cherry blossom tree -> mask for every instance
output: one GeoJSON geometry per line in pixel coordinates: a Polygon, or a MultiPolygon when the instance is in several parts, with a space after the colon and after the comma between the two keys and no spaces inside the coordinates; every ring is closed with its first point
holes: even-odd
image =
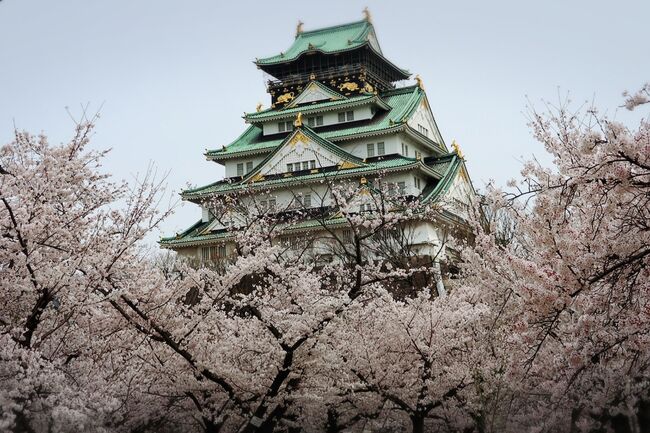
{"type": "MultiPolygon", "coordinates": [[[[512,182],[510,193],[493,188],[488,195],[493,214],[505,215],[510,231],[508,242],[501,242],[498,227],[493,224],[489,230],[479,230],[475,247],[467,250],[464,284],[475,290],[494,294],[492,305],[494,341],[502,343],[494,349],[503,359],[508,378],[503,396],[500,429],[550,431],[595,431],[602,428],[618,431],[643,431],[648,429],[649,368],[650,278],[649,272],[650,248],[650,124],[644,118],[635,130],[600,115],[596,109],[572,112],[564,102],[558,107],[549,106],[546,113],[531,112],[531,125],[534,135],[554,158],[554,168],[546,168],[534,160],[525,164],[521,182],[512,182]]],[[[640,95],[626,105],[631,108],[642,103],[640,95]]]]}
{"type": "MultiPolygon", "coordinates": [[[[421,261],[422,250],[413,247],[411,225],[414,220],[436,220],[440,208],[396,196],[380,177],[345,183],[322,179],[330,205],[315,210],[305,205],[271,209],[252,199],[251,191],[205,203],[221,221],[237,254],[215,267],[194,265],[168,256],[151,258],[140,242],[169,212],[160,209],[161,187],[149,174],[133,185],[112,182],[99,168],[105,153],[87,150],[94,120],[80,122],[71,142],[53,147],[45,137],[18,132],[13,142],[0,148],[0,428],[11,431],[201,432],[422,431],[602,431],[639,432],[649,429],[650,385],[649,297],[650,193],[650,125],[645,118],[635,130],[601,116],[596,110],[572,112],[564,104],[545,113],[531,112],[533,134],[555,158],[552,169],[533,161],[525,164],[521,179],[504,190],[490,187],[483,208],[469,224],[476,236],[464,236],[462,274],[442,289],[438,252],[421,261]],[[305,218],[311,219],[311,232],[301,229],[305,218]]],[[[446,230],[437,251],[462,246],[462,238],[446,230]]],[[[625,101],[628,108],[645,108],[645,87],[625,101]]]]}
{"type": "Polygon", "coordinates": [[[112,430],[123,420],[125,396],[121,385],[131,377],[127,362],[115,369],[116,360],[125,357],[113,343],[121,338],[129,340],[133,333],[115,314],[105,297],[118,279],[130,279],[132,285],[147,284],[145,260],[136,245],[167,213],[158,213],[159,185],[150,183],[150,177],[130,188],[126,183],[113,183],[98,169],[105,152],[87,151],[95,119],[85,119],[77,125],[75,134],[70,142],[57,146],[50,145],[45,137],[16,131],[14,142],[0,148],[0,261],[1,285],[0,334],[2,350],[0,401],[0,422],[3,428],[21,431],[47,431],[112,430]]]}

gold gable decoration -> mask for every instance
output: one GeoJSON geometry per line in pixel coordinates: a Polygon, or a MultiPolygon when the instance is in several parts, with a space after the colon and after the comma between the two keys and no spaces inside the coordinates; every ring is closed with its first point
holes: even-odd
{"type": "Polygon", "coordinates": [[[345,169],[357,168],[359,166],[355,164],[348,161],[341,161],[338,166],[338,167],[340,170],[345,169]]]}
{"type": "Polygon", "coordinates": [[[423,82],[421,78],[418,73],[415,78],[417,84],[420,89],[424,90],[424,87],[423,82]]]}
{"type": "Polygon", "coordinates": [[[460,158],[464,160],[464,155],[458,144],[455,139],[452,141],[452,145],[451,145],[454,151],[457,155],[460,158]]]}
{"type": "Polygon", "coordinates": [[[308,137],[301,132],[302,131],[297,131],[294,135],[289,141],[289,145],[293,147],[297,145],[299,143],[307,144],[309,141],[308,137]]]}
{"type": "Polygon", "coordinates": [[[265,179],[265,176],[260,173],[257,173],[251,180],[251,182],[255,182],[262,181],[265,179]]]}
{"type": "Polygon", "coordinates": [[[303,125],[302,117],[302,113],[300,112],[299,112],[294,122],[294,126],[297,127],[302,127],[303,125]]]}
{"type": "Polygon", "coordinates": [[[367,22],[372,23],[372,19],[371,14],[368,7],[366,5],[363,10],[364,18],[367,22]]]}

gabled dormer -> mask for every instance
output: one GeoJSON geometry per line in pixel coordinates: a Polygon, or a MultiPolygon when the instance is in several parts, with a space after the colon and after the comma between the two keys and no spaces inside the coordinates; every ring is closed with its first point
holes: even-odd
{"type": "Polygon", "coordinates": [[[285,108],[290,108],[306,104],[329,101],[343,100],[347,98],[341,94],[316,81],[311,81],[298,96],[285,106],[285,108]]]}
{"type": "Polygon", "coordinates": [[[283,174],[287,176],[292,176],[298,172],[309,172],[331,167],[348,168],[365,166],[363,160],[343,150],[338,146],[319,136],[311,128],[301,125],[302,117],[295,130],[285,138],[281,144],[270,154],[252,171],[242,179],[242,182],[259,181],[267,176],[283,174]]]}

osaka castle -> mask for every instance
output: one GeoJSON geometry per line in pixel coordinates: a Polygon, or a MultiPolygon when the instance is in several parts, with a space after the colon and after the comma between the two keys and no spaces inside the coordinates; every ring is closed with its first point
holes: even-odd
{"type": "Polygon", "coordinates": [[[225,223],[224,214],[237,214],[237,205],[216,211],[208,205],[216,199],[247,197],[261,213],[285,213],[297,208],[303,209],[301,220],[286,224],[278,236],[277,243],[291,245],[306,239],[320,239],[321,247],[311,245],[314,260],[333,260],[324,247],[327,236],[350,237],[350,220],[342,217],[331,195],[332,183],[360,188],[354,206],[361,213],[375,210],[362,189],[371,187],[380,178],[384,184],[393,185],[397,196],[442,209],[436,218],[413,221],[409,245],[422,255],[450,254],[443,247],[450,227],[465,225],[474,192],[460,151],[455,144],[449,150],[438,128],[421,79],[398,66],[384,56],[367,10],[365,18],[360,21],[307,31],[299,23],[292,45],[275,55],[254,60],[257,67],[267,74],[268,109],[258,103],[257,109],[242,116],[247,127],[234,141],[205,152],[207,160],[224,166],[225,177],[210,184],[185,190],[181,194],[183,199],[201,207],[201,218],[185,230],[160,241],[161,247],[175,250],[183,257],[204,263],[233,258],[236,254],[234,240],[237,218],[230,215],[230,223],[225,223]]]}

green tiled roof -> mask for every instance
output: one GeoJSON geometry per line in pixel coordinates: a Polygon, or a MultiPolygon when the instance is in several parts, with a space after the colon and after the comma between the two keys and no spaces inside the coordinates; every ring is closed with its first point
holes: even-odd
{"type": "MultiPolygon", "coordinates": [[[[165,248],[178,248],[210,244],[216,241],[221,241],[226,240],[232,236],[232,232],[224,230],[202,234],[193,228],[199,224],[205,227],[210,223],[203,223],[200,221],[189,229],[176,236],[163,238],[159,241],[160,245],[165,248]]],[[[309,219],[293,223],[285,224],[282,230],[288,232],[292,232],[312,229],[317,227],[330,226],[347,225],[347,219],[342,217],[333,216],[323,220],[309,219]]]]}
{"type": "Polygon", "coordinates": [[[210,222],[203,222],[201,219],[187,229],[182,232],[176,234],[176,236],[168,237],[161,238],[161,242],[169,242],[178,239],[190,237],[194,238],[210,224],[210,222]]]}
{"type": "MultiPolygon", "coordinates": [[[[331,141],[341,140],[358,136],[377,134],[400,129],[412,114],[424,96],[424,91],[417,86],[410,86],[381,93],[381,98],[390,108],[389,112],[377,114],[371,122],[351,122],[350,126],[327,131],[319,132],[320,136],[331,141]]],[[[263,136],[261,127],[252,125],[243,134],[230,144],[221,149],[209,150],[206,154],[207,159],[218,160],[253,153],[265,153],[277,146],[283,141],[284,137],[271,136],[270,138],[263,136]]],[[[314,107],[320,105],[315,103],[314,107]]]]}
{"type": "MultiPolygon", "coordinates": [[[[423,191],[420,197],[423,203],[435,201],[443,194],[448,191],[458,172],[463,167],[463,160],[454,153],[438,158],[426,158],[424,162],[410,158],[400,157],[373,162],[361,167],[342,170],[334,172],[309,174],[293,178],[278,177],[280,178],[255,183],[254,187],[269,187],[280,184],[284,186],[291,181],[301,182],[333,176],[360,175],[366,172],[372,172],[395,169],[405,169],[417,167],[425,167],[441,175],[439,180],[423,191]]],[[[200,220],[185,231],[172,237],[162,238],[160,242],[161,246],[169,248],[177,248],[210,244],[216,241],[225,240],[232,235],[226,231],[202,233],[211,222],[204,222],[200,220]]],[[[233,184],[226,181],[221,181],[204,187],[183,192],[185,198],[202,198],[214,193],[220,193],[241,190],[252,185],[243,183],[233,184]],[[186,193],[190,194],[194,197],[185,197],[186,193]]],[[[307,230],[320,227],[324,224],[327,226],[346,225],[346,218],[333,216],[324,220],[310,219],[288,224],[282,229],[286,231],[294,231],[307,230]]]]}
{"type": "MultiPolygon", "coordinates": [[[[377,54],[381,55],[381,50],[378,45],[375,47],[370,44],[371,36],[376,42],[376,37],[373,26],[369,21],[365,20],[339,25],[298,33],[293,43],[289,49],[277,55],[265,58],[256,59],[256,64],[262,66],[289,62],[296,59],[304,53],[318,51],[327,54],[338,53],[356,49],[366,45],[370,46],[377,54]]],[[[405,70],[401,71],[408,74],[405,70]]]]}
{"type": "MultiPolygon", "coordinates": [[[[172,237],[168,237],[160,239],[159,243],[162,247],[171,248],[176,248],[201,245],[213,243],[213,242],[226,239],[230,237],[231,233],[225,231],[213,233],[213,232],[202,234],[197,230],[191,230],[191,228],[179,235],[172,237]]],[[[203,223],[199,221],[202,225],[206,226],[212,222],[203,223]]]]}
{"type": "Polygon", "coordinates": [[[453,153],[445,157],[440,158],[431,164],[432,169],[441,174],[441,179],[430,189],[423,191],[422,196],[422,201],[426,203],[437,200],[440,196],[448,190],[452,183],[458,170],[462,167],[463,161],[457,154],[453,153]]]}
{"type": "Polygon", "coordinates": [[[291,176],[285,177],[282,175],[251,183],[241,182],[232,182],[228,180],[222,180],[202,187],[186,190],[182,192],[182,198],[189,200],[199,200],[215,194],[227,193],[244,190],[251,187],[260,188],[276,187],[280,186],[284,187],[296,184],[300,184],[311,181],[336,177],[356,176],[374,172],[387,170],[389,171],[419,167],[427,168],[422,162],[415,159],[400,156],[393,158],[388,158],[353,168],[341,169],[334,171],[320,171],[317,173],[311,173],[298,176],[291,176]]]}
{"type": "Polygon", "coordinates": [[[334,53],[358,48],[368,43],[368,36],[372,29],[372,25],[366,20],[324,28],[311,31],[306,31],[298,34],[290,48],[283,53],[273,56],[256,60],[256,64],[261,65],[266,65],[287,62],[296,59],[303,53],[316,50],[326,53],[334,53]]]}
{"type": "Polygon", "coordinates": [[[364,105],[371,102],[376,104],[387,110],[391,107],[383,101],[379,96],[371,94],[367,94],[339,100],[319,102],[308,105],[297,106],[285,109],[268,109],[263,111],[252,113],[247,113],[245,116],[246,121],[250,123],[256,123],[294,117],[299,113],[308,114],[342,109],[364,105]]]}
{"type": "MultiPolygon", "coordinates": [[[[443,179],[449,169],[443,172],[439,169],[444,165],[438,165],[438,169],[422,160],[400,156],[396,156],[361,164],[357,167],[331,170],[325,169],[315,173],[310,173],[294,176],[276,175],[268,176],[262,180],[252,182],[253,173],[249,174],[243,181],[234,181],[226,179],[200,187],[184,190],[181,194],[184,200],[201,200],[216,194],[224,194],[254,188],[258,189],[269,188],[286,187],[324,179],[341,178],[351,176],[355,177],[367,174],[372,174],[377,172],[401,170],[418,168],[436,178],[443,179]]],[[[448,161],[446,166],[450,165],[449,161],[453,161],[453,156],[444,156],[448,161]]]]}

